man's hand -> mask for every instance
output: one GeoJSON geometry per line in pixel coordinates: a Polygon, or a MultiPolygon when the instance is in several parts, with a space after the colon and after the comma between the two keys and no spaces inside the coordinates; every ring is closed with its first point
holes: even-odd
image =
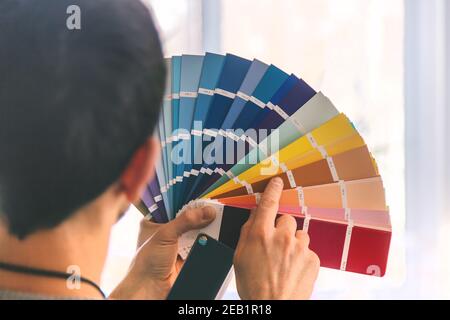
{"type": "Polygon", "coordinates": [[[268,185],[257,208],[243,227],[235,255],[234,262],[238,292],[242,299],[308,299],[311,295],[314,284],[318,274],[320,262],[316,254],[309,250],[309,235],[302,231],[297,231],[296,221],[292,216],[284,215],[276,220],[279,201],[283,187],[282,179],[275,178],[268,185]]]}
{"type": "Polygon", "coordinates": [[[203,228],[212,222],[215,217],[215,210],[211,207],[189,209],[170,222],[165,224],[157,224],[144,219],[142,220],[138,240],[138,249],[135,257],[125,278],[113,292],[110,297],[114,299],[165,299],[177,276],[182,265],[182,260],[178,258],[178,239],[182,234],[191,230],[203,228]]]}

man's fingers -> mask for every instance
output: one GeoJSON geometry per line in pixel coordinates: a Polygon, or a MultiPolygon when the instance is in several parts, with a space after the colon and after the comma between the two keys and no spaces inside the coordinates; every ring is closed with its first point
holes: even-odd
{"type": "Polygon", "coordinates": [[[256,208],[254,208],[250,210],[250,214],[248,219],[246,223],[247,224],[250,226],[253,224],[254,218],[256,214],[256,208]]]}
{"type": "Polygon", "coordinates": [[[248,234],[250,230],[251,226],[251,222],[249,221],[248,221],[241,227],[239,241],[237,247],[236,246],[236,251],[240,251],[240,249],[244,246],[245,246],[247,240],[248,234]]]}
{"type": "Polygon", "coordinates": [[[302,246],[303,247],[308,248],[309,246],[310,241],[310,237],[309,237],[308,233],[302,230],[298,230],[297,232],[296,230],[296,237],[299,241],[299,242],[302,246]]]}
{"type": "Polygon", "coordinates": [[[274,226],[275,220],[278,210],[279,202],[283,188],[283,182],[281,178],[277,177],[270,181],[261,197],[260,201],[254,214],[253,221],[253,225],[257,225],[274,226]]]}
{"type": "Polygon", "coordinates": [[[207,226],[214,220],[216,215],[214,207],[203,207],[199,208],[190,209],[186,211],[178,216],[176,218],[159,229],[159,232],[155,236],[156,239],[161,240],[165,242],[176,242],[182,234],[192,230],[199,229],[207,226]]]}
{"type": "Polygon", "coordinates": [[[297,227],[297,223],[294,217],[286,214],[284,215],[283,215],[276,220],[276,228],[279,229],[284,229],[294,236],[296,235],[297,227]]]}

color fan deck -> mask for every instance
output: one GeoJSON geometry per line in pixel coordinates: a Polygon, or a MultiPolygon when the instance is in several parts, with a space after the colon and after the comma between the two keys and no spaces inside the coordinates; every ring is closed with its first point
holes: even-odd
{"type": "MultiPolygon", "coordinates": [[[[231,54],[223,55],[207,53],[203,56],[191,55],[175,56],[166,60],[168,79],[159,122],[154,134],[161,142],[161,153],[155,176],[146,189],[139,208],[153,220],[162,223],[173,219],[187,207],[207,204],[215,206],[219,213],[215,221],[203,231],[232,247],[236,245],[240,229],[252,209],[256,207],[264,189],[270,179],[276,176],[283,178],[284,188],[279,207],[279,214],[288,214],[296,217],[298,228],[307,231],[311,238],[310,246],[318,255],[323,267],[381,277],[385,275],[391,236],[391,224],[382,180],[375,161],[363,139],[347,116],[340,112],[324,94],[316,91],[298,77],[255,59],[251,61],[231,54]]],[[[180,240],[180,254],[185,257],[196,235],[191,233],[180,240]]]]}

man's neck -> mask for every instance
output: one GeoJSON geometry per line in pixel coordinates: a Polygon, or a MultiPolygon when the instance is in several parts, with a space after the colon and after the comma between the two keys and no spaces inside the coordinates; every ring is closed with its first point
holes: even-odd
{"type": "MultiPolygon", "coordinates": [[[[0,224],[0,262],[41,269],[70,273],[74,270],[79,270],[81,276],[98,283],[100,279],[108,247],[110,231],[112,224],[96,221],[86,221],[86,219],[93,220],[92,216],[88,218],[80,217],[72,219],[51,230],[37,232],[22,240],[10,235],[4,225],[0,224]]],[[[53,296],[67,296],[101,298],[100,293],[91,285],[81,282],[79,287],[70,285],[65,279],[52,278],[0,270],[0,289],[32,293],[53,296]]]]}

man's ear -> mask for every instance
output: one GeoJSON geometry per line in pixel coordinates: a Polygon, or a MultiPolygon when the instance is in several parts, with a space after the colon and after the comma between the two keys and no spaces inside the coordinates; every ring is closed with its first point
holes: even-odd
{"type": "Polygon", "coordinates": [[[123,192],[127,195],[128,200],[132,203],[134,203],[138,201],[145,188],[154,175],[155,168],[157,159],[159,158],[160,146],[158,141],[152,137],[147,140],[134,154],[132,158],[120,179],[123,192]]]}

